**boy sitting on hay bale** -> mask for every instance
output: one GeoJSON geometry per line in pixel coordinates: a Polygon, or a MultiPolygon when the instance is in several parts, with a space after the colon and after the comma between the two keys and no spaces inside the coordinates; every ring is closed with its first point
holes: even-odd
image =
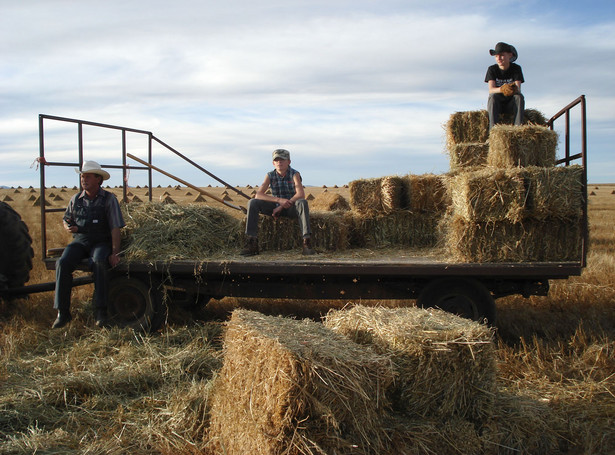
{"type": "Polygon", "coordinates": [[[303,237],[303,247],[302,254],[307,255],[316,254],[311,245],[311,233],[308,203],[306,199],[300,173],[291,167],[290,152],[284,149],[276,149],[272,154],[274,169],[266,174],[264,181],[257,190],[255,197],[249,201],[247,211],[246,232],[246,246],[239,254],[246,256],[251,256],[259,254],[258,241],[258,221],[260,213],[273,216],[297,217],[303,237]],[[272,195],[265,194],[270,187],[272,195]]]}
{"type": "Polygon", "coordinates": [[[519,125],[523,124],[524,98],[521,92],[521,85],[524,81],[522,70],[520,66],[514,63],[518,56],[516,49],[507,43],[499,42],[494,49],[490,49],[490,54],[495,57],[496,64],[489,66],[485,79],[488,84],[489,92],[488,104],[489,124],[490,129],[500,121],[500,114],[507,112],[514,115],[514,124],[519,125]]]}

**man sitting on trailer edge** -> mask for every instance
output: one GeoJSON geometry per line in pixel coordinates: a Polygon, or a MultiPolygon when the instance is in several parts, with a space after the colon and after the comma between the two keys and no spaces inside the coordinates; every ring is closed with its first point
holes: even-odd
{"type": "Polygon", "coordinates": [[[247,211],[246,232],[246,246],[239,254],[246,256],[259,255],[258,238],[258,222],[260,213],[273,216],[275,219],[279,216],[290,217],[297,217],[303,238],[303,255],[311,255],[316,254],[311,245],[311,233],[308,203],[306,199],[300,173],[290,166],[291,161],[289,151],[284,149],[276,149],[272,154],[274,169],[266,174],[264,181],[257,190],[255,198],[249,201],[247,211]],[[265,194],[270,187],[272,195],[265,194]]]}
{"type": "Polygon", "coordinates": [[[56,265],[56,288],[54,306],[58,311],[57,318],[53,324],[52,328],[61,328],[71,321],[70,304],[72,285],[72,274],[82,260],[88,257],[94,277],[95,290],[94,303],[96,325],[101,327],[105,324],[107,316],[108,276],[108,266],[115,267],[120,261],[120,229],[125,225],[118,201],[114,194],[101,188],[102,182],[111,177],[96,161],[85,161],[81,170],[75,169],[80,175],[80,180],[83,191],[74,195],[70,201],[63,217],[64,228],[73,235],[73,240],[64,250],[56,265]]]}

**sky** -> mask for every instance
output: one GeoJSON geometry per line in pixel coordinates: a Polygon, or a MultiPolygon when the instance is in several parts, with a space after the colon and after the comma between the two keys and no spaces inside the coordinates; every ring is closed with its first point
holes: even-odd
{"type": "MultiPolygon", "coordinates": [[[[39,155],[39,113],[145,130],[233,186],[259,185],[271,167],[271,152],[278,147],[291,151],[291,166],[301,172],[305,185],[342,185],[357,179],[406,174],[445,173],[450,169],[445,142],[445,124],[452,113],[487,108],[486,68],[495,62],[488,52],[501,40],[516,46],[525,79],[522,89],[528,108],[537,109],[548,118],[583,94],[587,98],[588,176],[589,183],[615,183],[615,1],[575,2],[548,1],[340,0],[172,0],[79,0],[0,0],[0,186],[39,186],[40,179],[35,160],[39,155]]],[[[45,157],[49,162],[77,162],[77,127],[72,123],[44,120],[45,157]]],[[[85,126],[83,130],[84,158],[112,165],[121,164],[122,139],[121,132],[85,126]]],[[[155,143],[153,164],[200,187],[219,183],[155,143]]],[[[73,166],[47,168],[46,185],[79,185],[73,166]]],[[[127,151],[144,159],[147,155],[147,135],[127,133],[127,151]]],[[[580,108],[571,112],[571,148],[580,152],[580,108]]],[[[144,185],[147,173],[135,169],[130,172],[129,185],[144,185]]],[[[121,171],[111,168],[111,187],[122,183],[121,171]]],[[[556,121],[556,130],[561,133],[558,155],[563,156],[563,120],[556,121]]],[[[161,174],[154,174],[154,185],[175,183],[161,174]]]]}

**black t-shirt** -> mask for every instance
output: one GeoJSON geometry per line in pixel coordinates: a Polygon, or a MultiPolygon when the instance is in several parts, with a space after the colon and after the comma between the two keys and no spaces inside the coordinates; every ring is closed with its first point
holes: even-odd
{"type": "Polygon", "coordinates": [[[501,70],[497,64],[489,66],[485,78],[485,82],[489,82],[490,80],[494,80],[496,84],[496,88],[506,84],[518,81],[524,82],[521,66],[512,62],[507,70],[501,70]]]}

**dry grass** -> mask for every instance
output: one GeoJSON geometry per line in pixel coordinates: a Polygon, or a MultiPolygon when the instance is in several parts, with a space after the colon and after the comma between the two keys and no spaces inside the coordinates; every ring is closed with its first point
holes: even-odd
{"type": "MultiPolygon", "coordinates": [[[[85,286],[73,292],[75,319],[68,330],[55,332],[48,329],[54,316],[51,292],[34,295],[28,300],[1,303],[0,326],[0,452],[8,454],[56,453],[69,454],[184,454],[211,453],[208,433],[211,389],[222,363],[221,322],[201,320],[208,312],[197,313],[196,320],[174,312],[162,333],[144,336],[127,330],[91,330],[91,286],[85,286]]],[[[615,216],[615,185],[592,185],[590,199],[591,249],[584,275],[553,283],[548,297],[511,297],[499,299],[495,352],[499,394],[493,408],[498,425],[479,434],[464,420],[398,420],[389,425],[392,447],[404,447],[390,453],[443,454],[607,454],[615,452],[615,245],[615,232],[612,227],[615,216]]],[[[258,301],[226,299],[211,303],[219,308],[250,307],[272,314],[280,313],[317,319],[333,302],[258,301]]],[[[36,244],[31,282],[49,281],[54,277],[39,261],[38,211],[27,198],[32,194],[26,189],[18,193],[8,190],[14,206],[27,223],[36,244]]],[[[50,216],[49,247],[63,246],[69,239],[59,226],[59,214],[50,216]]],[[[193,198],[176,189],[167,189],[175,200],[191,203],[193,198]]],[[[132,191],[144,200],[143,192],[132,191]]],[[[393,308],[398,303],[382,302],[393,308]]]]}

